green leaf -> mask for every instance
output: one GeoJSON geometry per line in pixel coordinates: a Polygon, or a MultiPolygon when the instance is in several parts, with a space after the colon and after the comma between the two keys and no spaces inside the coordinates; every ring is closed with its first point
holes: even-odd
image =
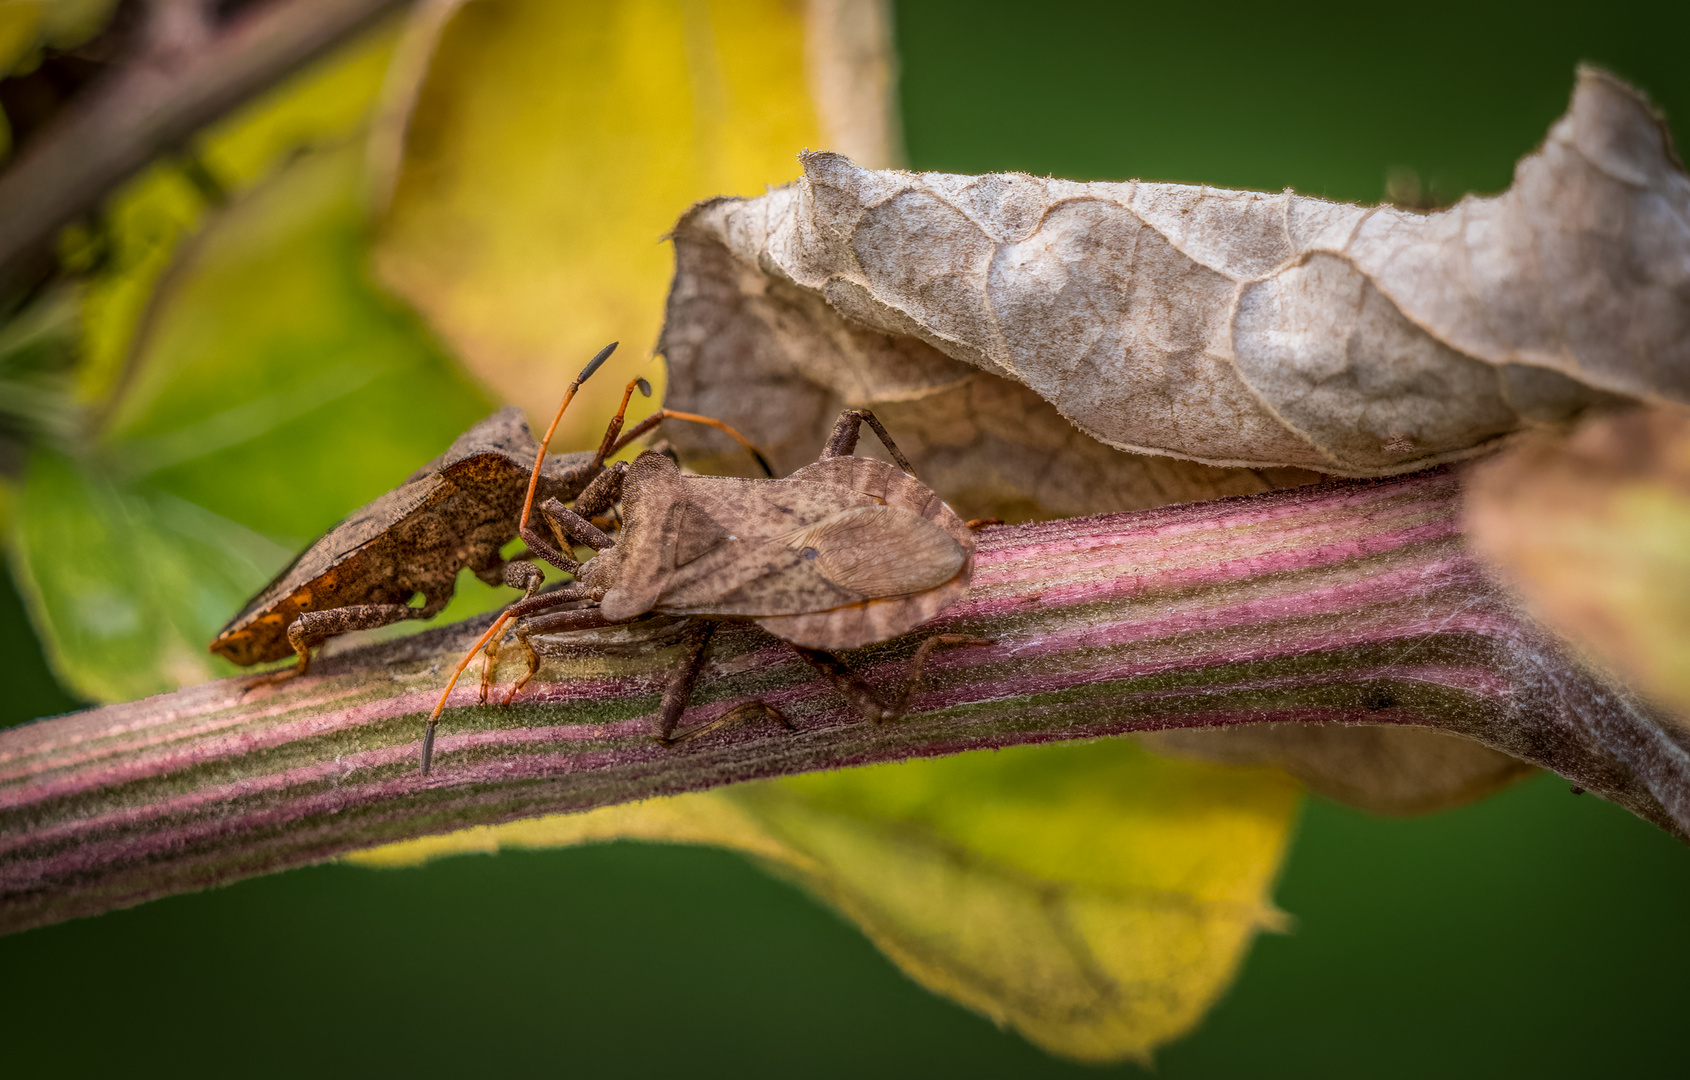
{"type": "Polygon", "coordinates": [[[77,693],[103,701],[138,696],[236,670],[204,653],[204,642],[310,536],[399,481],[492,407],[413,319],[367,282],[363,267],[362,156],[351,145],[306,155],[209,218],[204,232],[182,251],[155,298],[124,390],[93,452],[77,458],[38,449],[18,504],[14,537],[18,563],[54,667],[77,693]]]}
{"type": "Polygon", "coordinates": [[[209,626],[213,631],[288,554],[286,549],[197,505],[148,487],[118,483],[87,463],[44,447],[35,451],[16,510],[13,543],[19,580],[57,673],[78,695],[97,700],[127,700],[233,670],[203,652],[209,626]]]}

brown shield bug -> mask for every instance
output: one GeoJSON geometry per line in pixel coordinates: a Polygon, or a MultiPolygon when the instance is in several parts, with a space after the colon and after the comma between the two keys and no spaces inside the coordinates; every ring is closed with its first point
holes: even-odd
{"type": "MultiPolygon", "coordinates": [[[[532,562],[502,559],[500,548],[524,531],[526,506],[537,495],[547,499],[573,499],[590,516],[612,507],[614,485],[600,479],[616,477],[624,466],[605,467],[607,458],[666,419],[694,420],[718,426],[743,443],[740,434],[709,418],[661,410],[622,435],[622,417],[634,385],[649,388],[636,379],[597,451],[547,455],[545,451],[558,422],[555,417],[542,443],[536,444],[519,409],[507,407],[470,428],[440,457],[422,467],[399,486],[348,517],[305,550],[227,624],[208,648],[242,667],[297,654],[300,662],[253,685],[290,678],[308,672],[311,648],[338,634],[435,616],[451,599],[459,570],[467,567],[488,584],[506,583],[534,595],[543,578],[532,562]]],[[[617,347],[614,342],[593,358],[569,387],[564,405],[617,347]]]]}
{"type": "Polygon", "coordinates": [[[622,529],[614,540],[554,497],[539,507],[558,545],[533,535],[528,541],[533,552],[576,578],[553,592],[527,596],[506,609],[460,662],[428,721],[422,749],[423,772],[430,770],[436,724],[457,679],[478,650],[494,642],[513,619],[528,659],[528,671],[512,688],[507,704],[538,669],[538,658],[525,640],[532,634],[605,627],[653,613],[691,617],[683,661],[666,686],[654,734],[665,746],[702,734],[746,713],[760,712],[791,726],[775,708],[751,701],[716,721],[676,734],[715,624],[723,620],[751,621],[786,641],[831,681],[863,716],[876,722],[894,720],[906,711],[932,648],[942,644],[988,644],[985,640],[959,635],[935,635],[920,646],[897,693],[885,699],[832,652],[888,639],[923,624],[968,592],[975,546],[972,530],[933,491],[922,484],[877,419],[867,410],[845,410],[817,461],[778,481],[683,475],[671,459],[649,450],[606,484],[622,499],[622,529]],[[854,455],[861,426],[872,428],[898,465],[854,455]],[[563,555],[579,543],[596,551],[584,564],[563,555]]]}

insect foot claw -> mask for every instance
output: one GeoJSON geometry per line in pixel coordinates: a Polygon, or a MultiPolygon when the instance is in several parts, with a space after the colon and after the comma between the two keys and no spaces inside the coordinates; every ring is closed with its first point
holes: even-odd
{"type": "Polygon", "coordinates": [[[297,664],[277,671],[271,672],[254,677],[245,683],[240,692],[241,698],[255,690],[265,687],[278,685],[291,680],[303,673],[297,664]]]}

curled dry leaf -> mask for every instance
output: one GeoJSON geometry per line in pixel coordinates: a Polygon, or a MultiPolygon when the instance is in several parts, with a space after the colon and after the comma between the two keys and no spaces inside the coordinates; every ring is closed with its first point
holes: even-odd
{"type": "Polygon", "coordinates": [[[1467,480],[1465,526],[1475,547],[1522,593],[1535,614],[1601,659],[1650,696],[1690,717],[1690,411],[1674,406],[1660,406],[1596,419],[1567,438],[1540,437],[1472,470],[1467,480]]]}
{"type": "MultiPolygon", "coordinates": [[[[805,154],[802,180],[754,199],[719,199],[696,206],[676,226],[677,270],[663,342],[677,388],[692,402],[706,381],[748,403],[728,415],[804,397],[797,383],[821,385],[848,399],[933,393],[978,368],[1025,384],[1086,433],[1117,448],[1228,466],[1292,466],[1351,476],[1386,476],[1468,456],[1526,428],[1561,425],[1626,397],[1690,400],[1690,233],[1690,186],[1665,127],[1641,95],[1607,74],[1581,70],[1571,104],[1540,148],[1520,161],[1510,190],[1430,214],[1338,204],[1307,197],[1155,183],[1080,183],[1015,174],[965,176],[865,170],[834,154],[805,154]],[[747,359],[760,385],[724,387],[724,375],[745,373],[747,359]]],[[[806,422],[808,409],[795,409],[781,423],[806,422]]]]}
{"type": "MultiPolygon", "coordinates": [[[[1520,167],[1512,190],[1433,214],[1165,184],[1078,184],[1020,176],[961,177],[865,171],[834,155],[807,155],[804,180],[755,200],[718,200],[695,208],[676,227],[677,272],[663,344],[671,368],[670,405],[724,416],[755,432],[780,463],[798,465],[841,403],[873,405],[900,435],[926,479],[967,515],[1019,520],[1147,507],[1305,483],[1322,471],[1377,476],[1477,452],[1531,425],[1557,425],[1626,396],[1684,398],[1685,285],[1673,276],[1688,188],[1664,128],[1638,93],[1600,72],[1582,71],[1571,109],[1520,167]],[[1168,455],[1117,454],[1104,444],[1168,455]]],[[[1513,763],[1481,749],[1358,730],[1269,728],[1244,737],[1181,734],[1180,753],[1278,763],[1331,796],[1388,813],[1430,809],[1475,797],[1519,774],[1513,763]]],[[[740,466],[709,433],[675,433],[703,468],[740,466]]]]}

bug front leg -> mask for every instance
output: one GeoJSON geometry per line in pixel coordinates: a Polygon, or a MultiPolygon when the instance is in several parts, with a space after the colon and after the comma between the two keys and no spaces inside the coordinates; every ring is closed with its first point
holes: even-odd
{"type": "MultiPolygon", "coordinates": [[[[532,635],[598,628],[610,625],[595,608],[577,608],[530,616],[517,622],[514,632],[514,637],[526,660],[526,670],[511,687],[503,703],[509,706],[519,692],[537,675],[542,660],[529,640],[532,635]]],[[[548,601],[556,605],[587,599],[585,588],[572,584],[545,595],[548,601]]],[[[485,684],[480,700],[486,702],[485,684]]],[[[489,644],[490,650],[497,640],[496,636],[489,644]]]]}
{"type": "Polygon", "coordinates": [[[531,552],[566,573],[577,574],[581,565],[567,554],[577,543],[598,551],[611,546],[614,541],[589,521],[553,497],[538,508],[554,537],[548,538],[530,526],[522,526],[519,533],[531,552]]]}
{"type": "MultiPolygon", "coordinates": [[[[515,560],[505,563],[503,571],[503,584],[524,591],[524,600],[532,599],[544,584],[544,574],[534,563],[523,560],[515,560]]],[[[485,704],[497,670],[500,641],[496,635],[485,646],[483,667],[479,690],[479,701],[485,704]]],[[[525,639],[520,642],[530,657],[531,663],[537,663],[525,639]]]]}
{"type": "Polygon", "coordinates": [[[981,646],[993,644],[990,640],[961,634],[941,634],[928,637],[918,648],[893,696],[887,701],[859,675],[854,672],[837,656],[829,652],[793,645],[794,650],[831,682],[834,686],[863,717],[875,723],[895,722],[906,713],[919,687],[925,665],[932,652],[941,645],[958,645],[981,646]]]}
{"type": "Polygon", "coordinates": [[[307,674],[310,666],[312,649],[332,637],[356,630],[374,629],[410,619],[425,619],[437,614],[444,604],[414,608],[404,605],[361,605],[304,612],[289,625],[286,632],[287,639],[300,659],[295,666],[261,676],[249,683],[246,690],[279,683],[307,674]]]}
{"type": "Polygon", "coordinates": [[[575,513],[582,518],[589,519],[600,516],[609,510],[621,499],[627,467],[627,462],[615,462],[594,478],[575,500],[575,513]]]}

